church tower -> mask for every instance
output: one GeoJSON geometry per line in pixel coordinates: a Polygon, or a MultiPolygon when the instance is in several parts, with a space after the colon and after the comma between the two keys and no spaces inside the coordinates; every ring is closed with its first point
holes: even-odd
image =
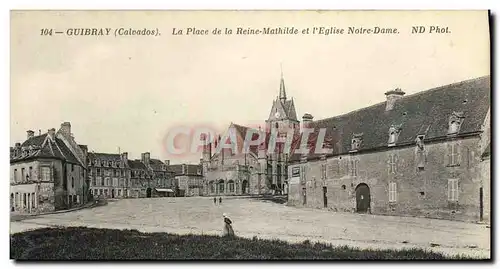
{"type": "MultiPolygon", "coordinates": [[[[282,70],[280,82],[279,94],[274,101],[268,118],[266,121],[266,133],[277,132],[278,137],[286,138],[287,134],[289,133],[297,134],[300,130],[300,124],[298,120],[294,104],[293,98],[287,99],[285,83],[282,70]]],[[[288,153],[283,151],[284,143],[277,144],[278,152],[268,153],[267,162],[271,169],[267,170],[272,173],[268,177],[270,180],[269,184],[274,193],[278,192],[285,193],[287,184],[287,177],[288,153]]]]}
{"type": "Polygon", "coordinates": [[[266,120],[266,126],[268,133],[274,128],[279,130],[279,133],[286,133],[290,128],[298,130],[300,129],[294,104],[293,98],[287,99],[284,77],[283,76],[283,72],[281,72],[281,78],[280,83],[279,94],[275,100],[273,101],[272,108],[269,115],[268,120],[266,120]]]}

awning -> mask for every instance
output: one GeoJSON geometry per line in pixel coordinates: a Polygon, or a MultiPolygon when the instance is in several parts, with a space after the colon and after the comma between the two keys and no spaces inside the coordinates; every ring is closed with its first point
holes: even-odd
{"type": "Polygon", "coordinates": [[[171,193],[175,192],[171,189],[160,189],[156,188],[155,190],[158,192],[173,192],[171,193]]]}

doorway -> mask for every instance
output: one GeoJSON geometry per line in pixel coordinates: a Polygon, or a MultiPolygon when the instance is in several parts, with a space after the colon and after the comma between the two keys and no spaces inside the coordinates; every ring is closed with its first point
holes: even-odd
{"type": "Polygon", "coordinates": [[[327,187],[323,187],[323,195],[324,207],[327,208],[328,206],[327,190],[327,187]]]}
{"type": "Polygon", "coordinates": [[[302,189],[303,195],[303,205],[306,205],[307,203],[306,188],[304,188],[302,189]]]}
{"type": "Polygon", "coordinates": [[[360,213],[366,213],[370,211],[370,190],[369,188],[366,184],[362,183],[357,186],[355,190],[356,194],[356,211],[360,213]]]}
{"type": "Polygon", "coordinates": [[[152,189],[151,188],[147,188],[147,192],[146,190],[147,193],[146,194],[147,198],[151,198],[152,194],[152,189]]]}
{"type": "Polygon", "coordinates": [[[111,192],[111,197],[114,198],[115,198],[115,189],[112,189],[111,192]]]}

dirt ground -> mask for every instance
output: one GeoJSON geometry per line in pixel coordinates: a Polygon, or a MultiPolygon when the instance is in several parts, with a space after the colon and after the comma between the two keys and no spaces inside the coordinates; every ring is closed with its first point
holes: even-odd
{"type": "Polygon", "coordinates": [[[213,198],[203,197],[192,197],[190,198],[165,198],[133,199],[113,201],[106,206],[58,214],[41,216],[37,218],[11,222],[11,233],[48,226],[83,226],[100,228],[133,229],[146,232],[165,232],[183,234],[189,233],[206,234],[220,234],[223,227],[222,213],[227,213],[233,222],[233,227],[237,235],[245,237],[274,238],[294,242],[309,240],[313,242],[329,242],[335,245],[347,245],[364,248],[402,248],[419,247],[448,254],[464,254],[479,258],[490,258],[490,229],[485,225],[433,219],[338,213],[315,209],[294,208],[279,204],[251,199],[223,199],[222,204],[214,205],[213,198]]]}

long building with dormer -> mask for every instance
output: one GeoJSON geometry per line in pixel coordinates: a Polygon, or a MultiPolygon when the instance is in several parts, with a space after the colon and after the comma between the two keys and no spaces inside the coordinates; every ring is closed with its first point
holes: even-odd
{"type": "MultiPolygon", "coordinates": [[[[416,216],[462,220],[482,221],[490,219],[490,116],[491,98],[490,77],[488,76],[443,86],[407,96],[403,90],[397,89],[386,92],[386,101],[342,115],[314,121],[312,115],[304,114],[302,126],[316,130],[307,141],[308,153],[292,153],[288,169],[289,189],[288,204],[301,207],[327,208],[331,211],[416,216]],[[314,149],[318,132],[322,128],[326,129],[327,140],[322,145],[332,150],[329,154],[316,153],[314,149]]],[[[298,149],[301,143],[297,141],[292,148],[298,149]]]]}

